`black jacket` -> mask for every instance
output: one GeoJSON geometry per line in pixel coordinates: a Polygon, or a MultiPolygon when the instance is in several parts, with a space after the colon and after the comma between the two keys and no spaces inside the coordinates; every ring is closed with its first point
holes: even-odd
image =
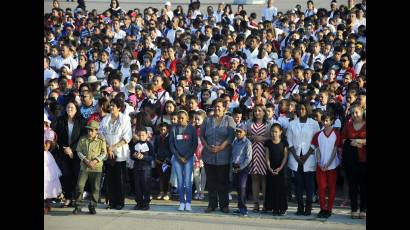
{"type": "Polygon", "coordinates": [[[172,155],[172,153],[170,149],[169,140],[170,135],[167,135],[161,142],[161,137],[160,135],[156,135],[154,138],[154,151],[155,159],[158,160],[162,161],[167,160],[165,161],[170,162],[172,155]]]}
{"type": "Polygon", "coordinates": [[[151,168],[151,163],[154,158],[154,154],[153,147],[151,143],[147,141],[146,142],[138,141],[132,146],[131,150],[130,148],[131,159],[134,160],[134,164],[133,169],[136,170],[150,170],[151,168]],[[143,144],[147,144],[149,148],[149,150],[150,151],[141,153],[144,155],[143,159],[139,160],[139,159],[133,157],[133,155],[136,151],[135,152],[135,147],[138,143],[143,144]]]}
{"type": "Polygon", "coordinates": [[[86,135],[87,131],[85,127],[86,125],[86,120],[79,114],[74,120],[74,124],[71,136],[71,143],[68,143],[69,139],[68,134],[68,119],[67,115],[59,116],[51,125],[52,129],[56,132],[57,136],[57,142],[58,146],[57,155],[60,157],[70,159],[64,152],[63,147],[70,147],[74,153],[74,159],[78,159],[76,152],[77,145],[79,140],[81,136],[86,135]]]}

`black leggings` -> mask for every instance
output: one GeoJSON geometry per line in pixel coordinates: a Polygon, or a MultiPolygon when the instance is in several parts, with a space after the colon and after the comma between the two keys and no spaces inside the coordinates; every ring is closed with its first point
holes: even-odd
{"type": "Polygon", "coordinates": [[[346,174],[349,185],[349,191],[351,210],[352,212],[356,212],[358,209],[358,195],[360,195],[360,211],[362,212],[366,212],[367,204],[367,200],[366,177],[366,162],[360,162],[349,165],[346,169],[346,174]]]}

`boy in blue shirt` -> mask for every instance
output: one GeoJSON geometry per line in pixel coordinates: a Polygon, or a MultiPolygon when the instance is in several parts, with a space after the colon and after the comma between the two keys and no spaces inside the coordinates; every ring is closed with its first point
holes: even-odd
{"type": "Polygon", "coordinates": [[[232,144],[232,168],[234,175],[236,181],[238,186],[237,188],[238,196],[238,206],[239,210],[234,211],[235,214],[239,214],[247,217],[246,196],[246,189],[247,179],[249,171],[248,166],[252,159],[252,144],[246,136],[246,129],[242,123],[235,129],[235,138],[232,144]]]}

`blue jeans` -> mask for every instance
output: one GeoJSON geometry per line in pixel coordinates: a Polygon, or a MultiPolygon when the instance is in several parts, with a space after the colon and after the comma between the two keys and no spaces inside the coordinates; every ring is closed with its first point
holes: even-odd
{"type": "Polygon", "coordinates": [[[238,207],[241,211],[245,211],[247,210],[246,203],[246,190],[247,180],[249,172],[249,168],[247,167],[237,173],[234,173],[234,178],[235,178],[237,182],[238,202],[238,207]]]}
{"type": "Polygon", "coordinates": [[[188,159],[187,158],[187,163],[183,164],[178,161],[174,155],[171,160],[173,168],[174,168],[177,179],[178,187],[179,199],[180,203],[191,203],[192,197],[192,184],[193,162],[193,156],[188,159]],[[186,195],[186,200],[185,197],[185,193],[186,195]]]}

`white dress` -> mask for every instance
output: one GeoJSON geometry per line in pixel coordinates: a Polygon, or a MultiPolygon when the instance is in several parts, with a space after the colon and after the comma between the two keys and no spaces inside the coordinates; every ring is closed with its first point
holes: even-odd
{"type": "Polygon", "coordinates": [[[44,151],[44,199],[52,198],[56,198],[62,191],[62,190],[59,178],[62,174],[59,168],[56,163],[55,159],[49,151],[44,151]]]}

